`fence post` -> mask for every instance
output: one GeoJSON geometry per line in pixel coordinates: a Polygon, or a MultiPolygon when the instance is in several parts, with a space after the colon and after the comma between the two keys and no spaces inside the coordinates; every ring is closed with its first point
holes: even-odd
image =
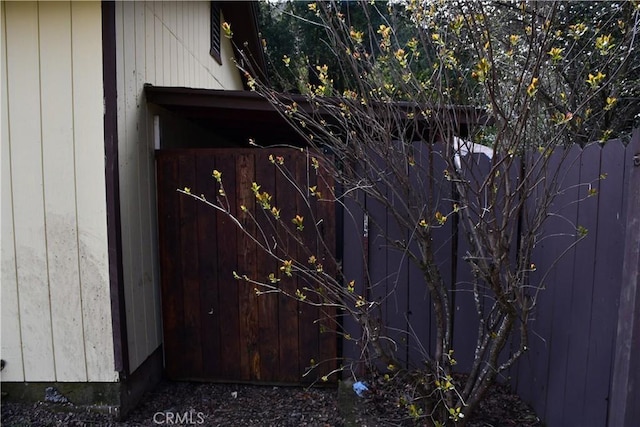
{"type": "Polygon", "coordinates": [[[629,146],[631,163],[627,192],[628,203],[626,216],[627,220],[622,277],[622,286],[620,295],[617,332],[609,408],[609,419],[607,424],[611,427],[636,426],[640,425],[640,407],[638,403],[640,399],[640,129],[636,129],[629,146]]]}

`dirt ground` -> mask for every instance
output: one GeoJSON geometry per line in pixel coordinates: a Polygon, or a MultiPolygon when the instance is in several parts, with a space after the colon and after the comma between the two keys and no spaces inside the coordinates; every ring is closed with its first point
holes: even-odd
{"type": "MultiPolygon", "coordinates": [[[[117,422],[107,415],[87,411],[69,404],[64,405],[41,402],[33,404],[2,403],[2,426],[133,426],[181,425],[226,426],[404,426],[425,425],[408,419],[407,412],[392,404],[382,405],[372,399],[356,398],[348,388],[312,388],[236,385],[173,382],[164,381],[154,390],[146,395],[138,406],[125,420],[117,422]]],[[[529,407],[505,387],[497,386],[492,390],[468,425],[475,427],[505,426],[538,427],[543,425],[529,407]]]]}

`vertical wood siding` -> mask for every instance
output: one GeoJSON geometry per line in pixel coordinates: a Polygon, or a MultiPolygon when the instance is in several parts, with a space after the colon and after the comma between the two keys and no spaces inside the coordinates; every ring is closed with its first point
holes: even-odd
{"type": "Polygon", "coordinates": [[[108,273],[103,137],[101,9],[99,3],[2,2],[2,229],[2,357],[8,362],[2,376],[2,381],[115,381],[108,273]]]}
{"type": "Polygon", "coordinates": [[[147,109],[143,93],[144,84],[193,87],[215,89],[241,89],[242,85],[239,74],[230,59],[233,55],[230,41],[224,38],[221,46],[223,62],[219,64],[209,55],[210,39],[210,2],[116,2],[116,19],[119,163],[124,279],[130,368],[134,371],[162,342],[157,249],[157,223],[156,216],[153,119],[147,109]]]}
{"type": "Polygon", "coordinates": [[[7,56],[5,30],[5,15],[4,4],[0,4],[0,30],[1,50],[0,54],[2,59],[1,70],[1,103],[0,107],[1,119],[0,134],[1,142],[0,166],[1,176],[1,232],[0,236],[1,248],[1,290],[0,294],[1,302],[1,345],[2,357],[12,361],[2,373],[2,381],[24,380],[23,369],[20,318],[18,304],[17,273],[13,224],[13,206],[10,152],[9,145],[7,79],[7,56]]]}

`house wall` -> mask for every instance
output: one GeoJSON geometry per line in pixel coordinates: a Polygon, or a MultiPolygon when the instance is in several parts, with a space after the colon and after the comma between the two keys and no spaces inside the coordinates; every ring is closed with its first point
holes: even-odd
{"type": "Polygon", "coordinates": [[[1,156],[2,196],[1,215],[1,309],[2,357],[7,363],[1,374],[2,381],[36,382],[45,381],[71,382],[116,381],[110,307],[106,213],[103,113],[101,6],[99,2],[4,2],[0,4],[2,133],[1,156]]]}
{"type": "Polygon", "coordinates": [[[210,2],[116,2],[116,60],[118,88],[118,126],[120,189],[125,300],[130,371],[135,370],[162,342],[158,267],[153,118],[147,109],[142,89],[145,83],[161,86],[179,86],[218,89],[241,89],[242,85],[239,74],[230,59],[234,55],[229,40],[222,37],[222,65],[218,64],[210,55],[210,2]]]}

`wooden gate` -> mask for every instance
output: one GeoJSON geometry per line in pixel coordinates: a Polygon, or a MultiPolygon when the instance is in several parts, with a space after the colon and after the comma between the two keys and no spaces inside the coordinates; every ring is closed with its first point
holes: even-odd
{"type": "MultiPolygon", "coordinates": [[[[166,375],[171,379],[183,380],[284,383],[293,384],[313,382],[337,367],[337,336],[323,325],[327,315],[334,315],[277,293],[256,295],[255,286],[243,280],[234,280],[234,272],[253,278],[266,279],[271,272],[278,272],[278,265],[271,257],[261,250],[226,216],[203,203],[176,191],[188,187],[192,193],[205,196],[209,200],[215,200],[219,188],[211,174],[214,169],[221,172],[225,191],[230,203],[230,208],[252,232],[255,226],[241,210],[241,205],[255,218],[263,218],[260,206],[256,209],[252,183],[256,182],[273,197],[272,204],[280,209],[283,220],[289,222],[297,213],[310,218],[311,211],[306,213],[300,196],[269,159],[270,155],[282,158],[289,168],[306,187],[330,185],[331,181],[318,180],[304,151],[288,149],[182,149],[158,151],[157,156],[157,179],[164,343],[166,375]],[[306,373],[315,364],[316,369],[306,373]]],[[[316,218],[322,218],[324,237],[335,251],[335,204],[315,201],[310,205],[316,218]]],[[[293,250],[309,250],[327,258],[329,254],[323,253],[312,232],[306,234],[304,247],[293,250]]],[[[295,277],[280,281],[278,285],[291,291],[303,286],[295,277]]]]}

